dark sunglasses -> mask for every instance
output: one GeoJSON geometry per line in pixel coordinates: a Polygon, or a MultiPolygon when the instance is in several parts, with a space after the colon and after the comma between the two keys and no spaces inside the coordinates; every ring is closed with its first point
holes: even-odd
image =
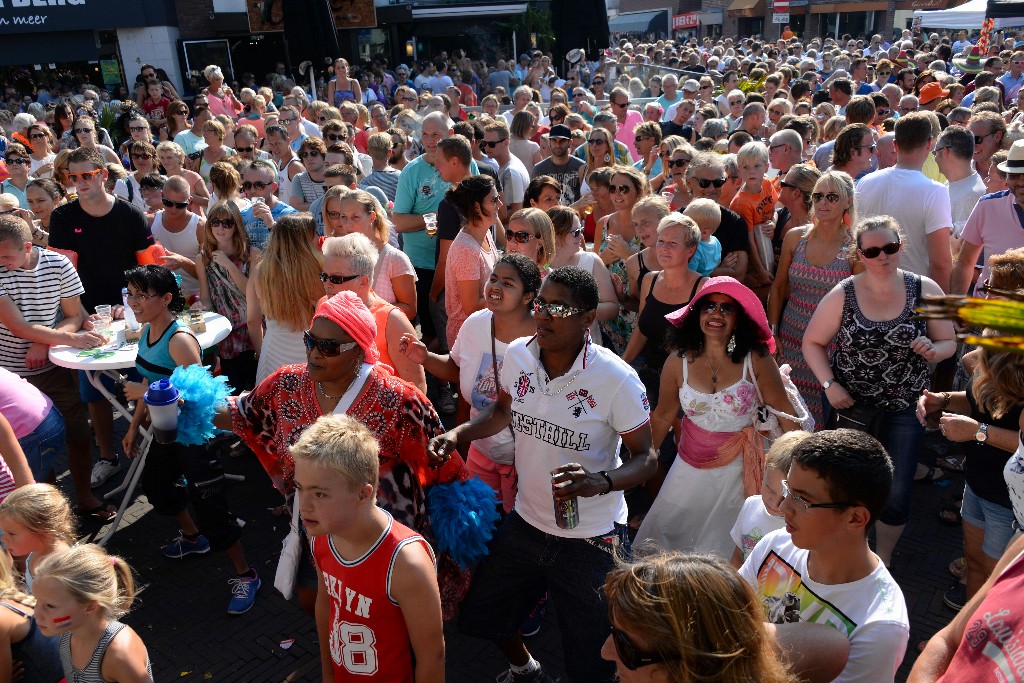
{"type": "Polygon", "coordinates": [[[982,135],[974,135],[974,141],[975,145],[980,145],[986,137],[992,136],[997,131],[990,131],[992,132],[982,135]]]}
{"type": "Polygon", "coordinates": [[[602,138],[589,138],[587,142],[593,145],[604,145],[608,143],[602,138]]]}
{"type": "Polygon", "coordinates": [[[898,240],[879,247],[871,247],[864,249],[858,248],[858,250],[865,258],[874,259],[880,256],[883,252],[888,255],[895,255],[900,249],[902,243],[898,240]]]}
{"type": "Polygon", "coordinates": [[[822,201],[823,199],[829,203],[834,204],[839,202],[841,196],[837,193],[833,192],[826,193],[814,192],[811,195],[812,202],[816,204],[822,201]]]}
{"type": "Polygon", "coordinates": [[[232,229],[236,227],[234,221],[229,219],[223,219],[216,218],[212,219],[208,219],[208,225],[212,228],[220,227],[225,228],[232,228],[232,229]]]}
{"type": "Polygon", "coordinates": [[[595,80],[591,82],[593,83],[592,84],[596,86],[598,85],[602,85],[606,82],[602,80],[595,80]]]}
{"type": "Polygon", "coordinates": [[[129,131],[134,132],[141,132],[150,130],[149,126],[129,126],[129,131]]]}
{"type": "Polygon", "coordinates": [[[713,314],[716,310],[720,311],[723,316],[730,316],[736,313],[737,309],[736,305],[731,303],[715,302],[707,302],[701,306],[701,311],[708,314],[713,314]]]}
{"type": "Polygon", "coordinates": [[[689,164],[691,160],[689,159],[678,159],[667,162],[667,166],[671,168],[682,168],[689,164]]]}
{"type": "Polygon", "coordinates": [[[300,159],[306,159],[312,157],[314,158],[324,156],[318,151],[314,150],[312,151],[304,152],[300,152],[298,155],[300,159]]]}
{"type": "Polygon", "coordinates": [[[516,242],[520,244],[526,244],[536,237],[532,233],[525,231],[519,231],[505,230],[506,242],[516,242]]]}
{"type": "Polygon", "coordinates": [[[626,634],[613,626],[611,630],[613,643],[619,659],[628,670],[635,670],[642,667],[679,658],[676,656],[668,657],[656,652],[642,652],[635,647],[626,634]]]}
{"type": "Polygon", "coordinates": [[[75,134],[90,133],[94,132],[94,129],[90,128],[79,128],[74,130],[75,134]]]}
{"type": "Polygon", "coordinates": [[[872,145],[862,146],[857,146],[858,151],[859,150],[867,150],[871,153],[875,153],[877,148],[878,147],[874,144],[870,144],[872,145]]]}
{"type": "Polygon", "coordinates": [[[329,133],[324,135],[328,140],[335,141],[344,141],[348,138],[343,134],[335,134],[329,133]]]}
{"type": "Polygon", "coordinates": [[[31,160],[24,158],[13,158],[5,160],[8,166],[15,165],[23,165],[27,166],[31,164],[31,160]]]}
{"type": "Polygon", "coordinates": [[[330,275],[325,272],[321,272],[319,276],[321,281],[324,283],[330,282],[335,285],[340,285],[358,278],[361,275],[350,275],[346,276],[334,275],[330,275]]]}
{"type": "Polygon", "coordinates": [[[315,348],[325,357],[332,357],[337,356],[356,347],[358,343],[354,342],[343,343],[333,339],[318,339],[312,336],[309,331],[303,331],[303,341],[308,353],[315,348]]]}
{"type": "Polygon", "coordinates": [[[153,159],[155,156],[147,153],[143,153],[139,154],[131,154],[131,158],[137,160],[146,160],[153,159]]]}
{"type": "Polygon", "coordinates": [[[609,189],[610,194],[621,194],[625,195],[631,193],[634,188],[630,185],[627,184],[619,185],[610,184],[608,189],[609,189]]]}
{"type": "Polygon", "coordinates": [[[483,148],[484,147],[491,149],[495,148],[495,147],[505,140],[489,141],[484,140],[481,144],[483,148]]]}
{"type": "Polygon", "coordinates": [[[48,136],[45,135],[47,134],[41,133],[30,134],[30,139],[44,139],[48,136]]]}
{"type": "Polygon", "coordinates": [[[235,151],[240,154],[244,154],[253,153],[255,150],[255,146],[251,146],[247,147],[235,147],[235,151]]]}
{"type": "Polygon", "coordinates": [[[697,183],[702,189],[706,189],[711,186],[713,186],[716,188],[721,188],[727,182],[727,178],[722,178],[713,180],[705,179],[694,179],[697,183]]]}
{"type": "Polygon", "coordinates": [[[96,170],[85,172],[79,174],[71,173],[67,174],[68,179],[73,183],[80,181],[89,181],[102,173],[103,169],[96,169],[96,170]]]}
{"type": "Polygon", "coordinates": [[[170,200],[165,197],[162,197],[162,204],[167,208],[175,207],[179,209],[184,209],[188,207],[189,203],[188,201],[182,202],[177,202],[170,200]]]}
{"type": "Polygon", "coordinates": [[[875,73],[877,74],[876,75],[880,77],[887,77],[891,75],[891,71],[879,71],[875,73]]]}
{"type": "Polygon", "coordinates": [[[253,182],[247,181],[242,183],[242,189],[245,191],[252,190],[250,189],[262,190],[269,186],[269,185],[273,183],[268,183],[260,181],[255,181],[253,182]]]}

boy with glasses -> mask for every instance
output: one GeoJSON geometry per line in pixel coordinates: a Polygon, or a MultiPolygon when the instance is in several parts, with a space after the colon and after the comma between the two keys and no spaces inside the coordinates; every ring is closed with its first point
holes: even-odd
{"type": "Polygon", "coordinates": [[[291,105],[286,105],[281,108],[278,123],[288,132],[289,140],[289,145],[293,153],[298,153],[302,143],[308,136],[303,130],[301,123],[301,115],[296,107],[291,105]]]}
{"type": "Polygon", "coordinates": [[[909,621],[902,591],[878,556],[868,546],[867,534],[888,500],[894,467],[882,444],[864,432],[848,429],[838,429],[811,434],[793,449],[793,461],[783,485],[782,509],[787,527],[768,534],[754,547],[740,571],[764,605],[766,621],[774,624],[804,622],[828,624],[846,634],[851,643],[846,666],[837,680],[842,683],[892,681],[903,658],[909,638],[909,621]]]}

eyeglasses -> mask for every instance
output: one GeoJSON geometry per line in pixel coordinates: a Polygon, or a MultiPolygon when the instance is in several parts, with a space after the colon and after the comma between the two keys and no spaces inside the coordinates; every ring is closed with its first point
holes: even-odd
{"type": "Polygon", "coordinates": [[[242,183],[242,189],[246,191],[254,189],[261,191],[273,183],[258,181],[246,181],[242,183]]]}
{"type": "Polygon", "coordinates": [[[408,102],[414,102],[418,101],[418,98],[414,97],[405,97],[401,98],[401,101],[408,102]]]}
{"type": "Polygon", "coordinates": [[[587,142],[592,145],[607,145],[606,141],[602,138],[588,138],[587,142]]]}
{"type": "Polygon", "coordinates": [[[850,507],[854,505],[853,503],[811,503],[802,497],[796,494],[791,491],[787,480],[781,480],[783,498],[787,498],[803,506],[805,512],[815,508],[830,509],[841,509],[850,507]]]}
{"type": "Polygon", "coordinates": [[[677,656],[666,656],[656,652],[640,652],[628,638],[625,633],[611,626],[612,639],[618,658],[627,669],[634,670],[646,666],[680,658],[677,656]]]}
{"type": "Polygon", "coordinates": [[[682,168],[686,166],[692,160],[688,159],[675,159],[677,160],[672,160],[667,163],[667,166],[671,168],[682,168]]]}
{"type": "Polygon", "coordinates": [[[41,133],[30,134],[30,139],[44,139],[48,136],[45,135],[47,134],[41,133]]]}
{"type": "Polygon", "coordinates": [[[504,141],[503,139],[501,140],[493,141],[489,141],[485,140],[481,142],[482,146],[491,149],[495,148],[499,144],[504,141]]]}
{"type": "Polygon", "coordinates": [[[706,179],[694,179],[697,183],[702,189],[706,189],[711,186],[713,186],[716,188],[721,188],[727,182],[727,178],[721,178],[712,180],[706,179]]]}
{"type": "Polygon", "coordinates": [[[180,209],[186,209],[189,205],[189,201],[179,202],[173,201],[165,197],[161,197],[162,203],[166,208],[170,208],[174,207],[180,209]]]}
{"type": "Polygon", "coordinates": [[[149,126],[129,126],[129,131],[134,132],[141,132],[150,130],[149,126]]]}
{"type": "Polygon", "coordinates": [[[307,351],[310,352],[315,348],[319,351],[322,356],[329,357],[337,356],[344,352],[349,351],[357,346],[357,341],[343,343],[333,339],[317,339],[308,331],[303,331],[303,341],[307,351]]]}
{"type": "Polygon", "coordinates": [[[345,134],[333,134],[329,133],[324,136],[329,140],[334,141],[345,141],[347,138],[345,134]]]}
{"type": "Polygon", "coordinates": [[[789,183],[785,181],[780,181],[780,187],[785,188],[793,189],[803,192],[800,188],[793,184],[789,183]]]}
{"type": "Polygon", "coordinates": [[[360,275],[350,275],[346,276],[336,275],[330,275],[325,272],[321,272],[319,276],[321,281],[325,283],[329,282],[335,285],[341,285],[349,281],[351,281],[360,277],[360,275]]]}
{"type": "Polygon", "coordinates": [[[298,120],[294,118],[288,119],[279,118],[279,123],[286,125],[290,125],[296,122],[298,120]]]}
{"type": "Polygon", "coordinates": [[[709,314],[714,314],[717,309],[724,316],[730,316],[736,313],[737,308],[735,304],[722,302],[709,302],[701,306],[701,312],[709,314]]]}
{"type": "Polygon", "coordinates": [[[230,228],[232,229],[236,227],[234,221],[229,219],[216,219],[208,219],[208,224],[211,228],[215,228],[219,227],[224,228],[230,228]]]}
{"type": "Polygon", "coordinates": [[[319,151],[314,150],[312,151],[304,152],[300,152],[298,155],[300,159],[315,158],[323,156],[319,151]]]}
{"type": "Polygon", "coordinates": [[[248,147],[235,147],[235,151],[240,154],[247,154],[255,152],[255,146],[250,146],[248,147]]]}
{"type": "Polygon", "coordinates": [[[129,291],[126,295],[126,299],[129,301],[140,301],[145,302],[151,299],[161,296],[157,294],[152,294],[139,292],[134,294],[129,291]]]}
{"type": "Polygon", "coordinates": [[[559,304],[552,304],[536,301],[533,307],[534,315],[545,315],[555,319],[564,319],[580,313],[586,312],[585,309],[559,304]]]}
{"type": "Polygon", "coordinates": [[[864,249],[858,248],[858,250],[865,258],[872,259],[878,258],[882,252],[888,255],[893,255],[899,252],[902,243],[898,240],[879,247],[871,247],[864,249]]]}
{"type": "Polygon", "coordinates": [[[13,165],[23,165],[27,166],[31,164],[31,160],[24,158],[13,158],[5,160],[8,166],[13,165]]]}
{"type": "Polygon", "coordinates": [[[536,236],[529,232],[525,231],[518,231],[506,230],[505,233],[506,241],[510,242],[514,241],[520,244],[528,244],[531,240],[536,238],[536,236]]]}
{"type": "Polygon", "coordinates": [[[95,129],[91,128],[79,128],[74,130],[75,135],[76,134],[89,133],[93,133],[95,129]]]}
{"type": "Polygon", "coordinates": [[[783,111],[778,109],[769,109],[767,113],[772,114],[779,116],[785,115],[783,111]]]}
{"type": "Polygon", "coordinates": [[[102,173],[104,169],[96,169],[96,170],[85,172],[79,174],[71,173],[67,174],[68,179],[73,183],[80,181],[86,182],[91,180],[102,173]]]}
{"type": "Polygon", "coordinates": [[[988,133],[983,135],[974,135],[974,141],[975,145],[980,145],[986,137],[992,136],[997,131],[992,131],[988,133]]]}
{"type": "Polygon", "coordinates": [[[816,192],[812,192],[811,195],[812,202],[816,204],[820,202],[824,199],[827,203],[833,204],[838,203],[840,199],[840,195],[835,192],[824,193],[816,192]]]}

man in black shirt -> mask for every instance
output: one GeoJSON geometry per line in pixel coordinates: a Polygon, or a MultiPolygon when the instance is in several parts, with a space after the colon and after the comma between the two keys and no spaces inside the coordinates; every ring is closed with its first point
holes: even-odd
{"type": "Polygon", "coordinates": [[[661,122],[663,138],[672,135],[680,136],[689,143],[693,143],[699,135],[695,135],[693,127],[687,123],[692,117],[695,111],[695,104],[693,100],[681,99],[674,107],[674,117],[670,120],[661,122]]]}
{"type": "Polygon", "coordinates": [[[571,131],[566,125],[560,124],[551,127],[548,134],[548,140],[551,156],[534,166],[531,172],[531,179],[543,175],[551,176],[562,185],[562,194],[558,203],[564,205],[571,205],[580,199],[580,180],[579,169],[585,165],[584,161],[569,154],[571,131]]]}
{"type": "MultiPolygon", "coordinates": [[[[68,175],[78,191],[78,200],[53,210],[50,225],[49,248],[69,256],[76,268],[85,290],[81,298],[86,310],[94,312],[97,304],[111,304],[113,317],[123,317],[121,290],[126,286],[125,271],[139,265],[139,256],[155,243],[145,216],[139,209],[106,193],[104,184],[108,176],[103,158],[94,149],[80,148],[73,151],[69,158],[68,175]]],[[[80,393],[87,404],[100,451],[100,460],[92,467],[91,486],[97,487],[118,470],[117,457],[113,441],[113,417],[109,403],[80,372],[80,393]]]]}
{"type": "MultiPolygon", "coordinates": [[[[729,276],[742,281],[746,274],[748,262],[748,246],[749,242],[746,222],[741,216],[725,207],[721,207],[721,223],[715,234],[722,246],[722,259],[718,267],[712,272],[712,276],[729,276]]],[[[695,155],[686,170],[686,183],[692,197],[712,199],[717,202],[720,198],[723,186],[728,178],[721,155],[704,152],[695,155]]]]}

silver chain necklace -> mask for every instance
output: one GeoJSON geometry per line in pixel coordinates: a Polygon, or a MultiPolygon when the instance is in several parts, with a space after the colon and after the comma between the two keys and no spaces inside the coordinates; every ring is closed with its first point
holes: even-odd
{"type": "MultiPolygon", "coordinates": [[[[582,367],[573,372],[566,383],[557,392],[552,392],[549,388],[551,380],[538,356],[536,367],[536,373],[539,389],[541,394],[548,397],[560,395],[564,391],[572,384],[582,371],[582,367]]],[[[588,338],[584,345],[584,355],[586,353],[589,342],[589,334],[588,338]]]]}

